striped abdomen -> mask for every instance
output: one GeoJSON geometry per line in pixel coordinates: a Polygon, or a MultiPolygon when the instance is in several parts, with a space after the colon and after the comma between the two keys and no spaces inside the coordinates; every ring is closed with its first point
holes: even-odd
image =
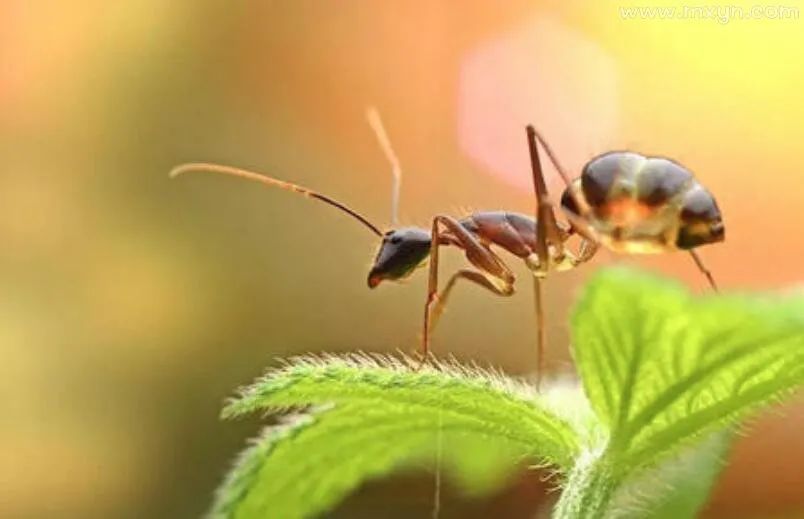
{"type": "MultiPolygon", "coordinates": [[[[633,152],[610,152],[592,160],[585,166],[580,178],[575,181],[582,197],[590,209],[588,223],[599,235],[602,243],[612,250],[631,253],[649,253],[680,249],[690,249],[704,244],[723,241],[724,229],[720,212],[713,197],[693,176],[687,169],[669,159],[643,156],[633,152]]],[[[570,212],[579,213],[568,189],[562,197],[562,206],[570,212]]]]}

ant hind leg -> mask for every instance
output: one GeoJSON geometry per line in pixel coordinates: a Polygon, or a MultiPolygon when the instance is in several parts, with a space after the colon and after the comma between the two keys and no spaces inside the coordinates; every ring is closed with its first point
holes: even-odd
{"type": "Polygon", "coordinates": [[[718,286],[715,281],[714,277],[711,271],[707,268],[698,254],[693,250],[689,251],[699,270],[707,279],[710,285],[714,292],[719,292],[718,286]]]}

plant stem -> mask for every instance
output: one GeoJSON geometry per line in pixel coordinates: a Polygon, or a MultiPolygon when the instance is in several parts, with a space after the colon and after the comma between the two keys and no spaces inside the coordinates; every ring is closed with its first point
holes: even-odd
{"type": "Polygon", "coordinates": [[[553,514],[553,519],[599,519],[605,517],[612,496],[616,485],[616,479],[607,459],[602,455],[602,451],[588,451],[580,455],[575,465],[569,474],[567,482],[553,514]]]}

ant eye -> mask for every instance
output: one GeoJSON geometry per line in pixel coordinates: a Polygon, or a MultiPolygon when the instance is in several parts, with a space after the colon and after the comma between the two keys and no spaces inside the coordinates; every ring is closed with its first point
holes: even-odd
{"type": "Polygon", "coordinates": [[[402,240],[401,236],[397,235],[395,235],[390,238],[390,242],[393,244],[398,244],[402,242],[402,240]]]}

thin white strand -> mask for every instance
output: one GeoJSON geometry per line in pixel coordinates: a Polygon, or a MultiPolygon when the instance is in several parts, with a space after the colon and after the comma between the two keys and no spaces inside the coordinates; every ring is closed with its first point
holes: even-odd
{"type": "Polygon", "coordinates": [[[391,166],[393,180],[392,187],[391,224],[394,227],[398,225],[399,200],[400,196],[402,173],[400,163],[397,156],[394,151],[378,111],[375,107],[371,106],[366,109],[367,121],[375,134],[382,150],[391,166]]]}

